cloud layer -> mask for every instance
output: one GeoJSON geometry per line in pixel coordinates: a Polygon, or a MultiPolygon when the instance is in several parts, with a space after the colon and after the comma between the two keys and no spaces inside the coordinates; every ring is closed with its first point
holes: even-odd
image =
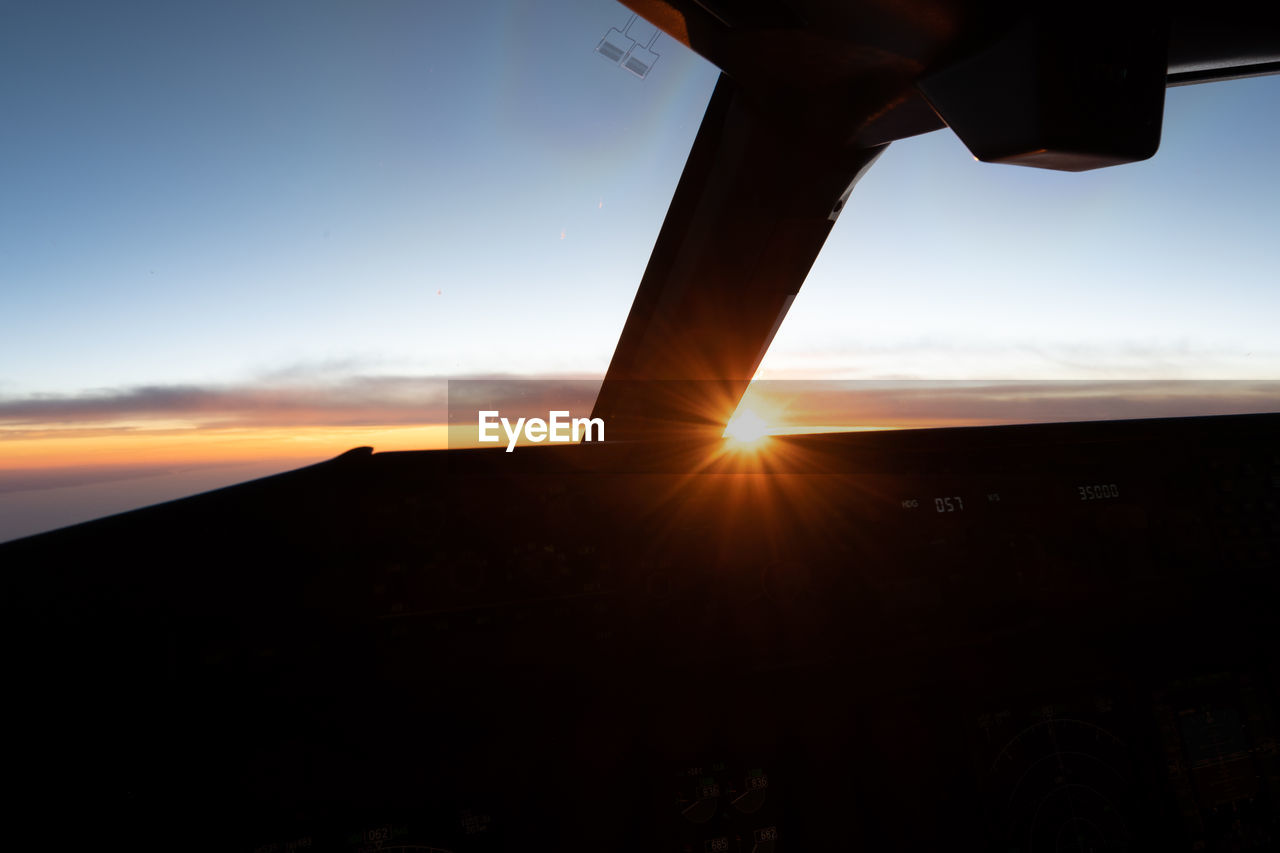
{"type": "MultiPolygon", "coordinates": [[[[986,423],[1160,417],[1280,411],[1280,382],[1239,380],[1199,381],[1083,381],[977,382],[773,380],[755,383],[749,396],[793,426],[923,425],[953,423],[986,423]]],[[[287,384],[276,379],[238,385],[152,385],[100,390],[74,395],[38,395],[0,400],[0,434],[11,436],[49,430],[142,430],[164,428],[272,428],[442,424],[448,422],[451,384],[446,377],[378,376],[348,377],[337,381],[287,384]]],[[[454,382],[455,408],[508,407],[541,412],[560,406],[579,412],[590,408],[600,381],[565,378],[530,380],[512,376],[454,382]]]]}
{"type": "Polygon", "coordinates": [[[184,385],[159,386],[153,385],[97,390],[75,395],[38,395],[15,399],[0,399],[0,427],[11,428],[181,421],[198,426],[248,427],[253,426],[401,424],[442,421],[447,399],[447,384],[443,379],[391,376],[372,376],[312,385],[253,384],[212,386],[184,385]]]}

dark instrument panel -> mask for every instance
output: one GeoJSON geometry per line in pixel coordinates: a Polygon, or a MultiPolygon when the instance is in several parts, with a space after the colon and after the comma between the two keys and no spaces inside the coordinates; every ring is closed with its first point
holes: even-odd
{"type": "Polygon", "coordinates": [[[591,850],[677,851],[892,850],[1274,850],[1280,805],[1277,741],[1277,569],[1280,565],[1280,415],[778,437],[756,455],[732,456],[707,443],[372,454],[361,450],[306,469],[0,546],[9,672],[8,833],[53,848],[390,851],[591,850]]]}

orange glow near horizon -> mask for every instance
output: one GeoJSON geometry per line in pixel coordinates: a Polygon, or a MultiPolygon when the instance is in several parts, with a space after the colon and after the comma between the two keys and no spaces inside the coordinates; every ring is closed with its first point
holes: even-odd
{"type": "MultiPolygon", "coordinates": [[[[1102,412],[1113,418],[1158,417],[1274,411],[1275,385],[1240,387],[1233,395],[1212,397],[1199,384],[1085,383],[1050,383],[1042,386],[1013,383],[906,385],[818,383],[774,383],[752,382],[738,401],[708,385],[672,383],[670,400],[658,398],[659,408],[693,412],[698,430],[726,425],[708,436],[723,435],[722,448],[745,464],[771,466],[786,449],[782,436],[840,432],[1096,420],[1102,412]]],[[[376,452],[491,446],[479,444],[474,426],[454,424],[334,424],[321,421],[355,415],[302,405],[301,396],[275,409],[265,404],[252,412],[201,410],[186,417],[143,417],[114,420],[0,424],[0,472],[87,468],[178,467],[266,462],[294,468],[330,459],[356,446],[372,446],[376,452]],[[226,423],[232,416],[242,419],[238,426],[226,423]]]]}
{"type": "Polygon", "coordinates": [[[170,429],[108,428],[24,430],[20,435],[0,438],[0,470],[33,470],[72,467],[122,467],[142,465],[198,465],[270,460],[295,460],[300,464],[325,461],[357,446],[372,446],[377,451],[444,449],[447,445],[447,427],[443,424],[419,426],[303,427],[170,429]]]}
{"type": "MultiPolygon", "coordinates": [[[[376,452],[444,449],[448,447],[484,447],[473,436],[451,435],[445,423],[419,426],[378,425],[349,427],[317,426],[215,428],[161,428],[138,426],[27,429],[7,436],[0,432],[0,471],[30,471],[73,468],[124,468],[142,466],[187,466],[229,464],[273,460],[304,465],[325,461],[357,446],[372,446],[376,452]]],[[[734,415],[724,433],[729,450],[758,450],[774,435],[843,431],[850,428],[779,426],[771,424],[753,410],[745,410],[744,416],[734,415]]]]}

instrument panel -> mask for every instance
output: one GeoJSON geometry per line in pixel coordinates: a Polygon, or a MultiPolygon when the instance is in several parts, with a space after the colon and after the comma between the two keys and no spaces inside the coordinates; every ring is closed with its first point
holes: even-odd
{"type": "Polygon", "coordinates": [[[351,455],[301,471],[1,546],[13,683],[23,685],[8,771],[23,792],[12,821],[37,839],[122,838],[131,848],[290,851],[672,850],[685,852],[968,847],[987,850],[1270,849],[1280,811],[1274,618],[1280,531],[1280,417],[1254,416],[775,439],[772,456],[689,465],[690,452],[612,447],[351,455]]]}

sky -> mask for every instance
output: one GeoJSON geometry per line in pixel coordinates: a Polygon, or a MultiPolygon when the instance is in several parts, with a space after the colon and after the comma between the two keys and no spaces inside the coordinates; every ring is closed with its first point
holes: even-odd
{"type": "MultiPolygon", "coordinates": [[[[388,449],[442,446],[439,400],[449,377],[599,377],[606,368],[718,73],[714,67],[664,35],[653,45],[661,58],[643,80],[594,53],[601,36],[631,15],[611,0],[433,2],[278,0],[197,4],[0,1],[0,540],[320,460],[362,443],[388,449]]],[[[858,186],[764,361],[760,378],[844,380],[1260,380],[1280,378],[1278,209],[1274,203],[1280,76],[1169,89],[1161,150],[1151,161],[1077,175],[976,163],[949,130],[894,143],[858,186]]],[[[1205,410],[1204,385],[1185,395],[1188,415],[1205,410]]]]}

